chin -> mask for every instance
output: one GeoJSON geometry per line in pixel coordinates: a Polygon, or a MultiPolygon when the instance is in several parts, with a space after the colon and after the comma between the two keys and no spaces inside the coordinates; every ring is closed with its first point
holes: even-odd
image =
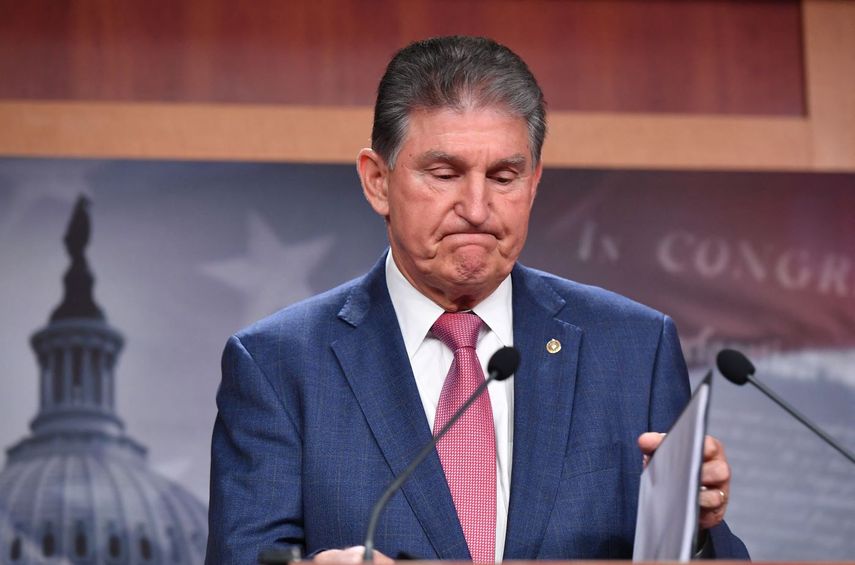
{"type": "Polygon", "coordinates": [[[501,281],[504,278],[501,269],[491,261],[479,260],[473,260],[470,256],[469,260],[461,261],[455,261],[452,267],[452,278],[459,284],[463,286],[480,286],[494,284],[501,281]]]}

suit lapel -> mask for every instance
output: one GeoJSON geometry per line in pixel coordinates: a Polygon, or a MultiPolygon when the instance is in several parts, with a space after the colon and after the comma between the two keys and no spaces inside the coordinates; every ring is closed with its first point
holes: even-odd
{"type": "Polygon", "coordinates": [[[581,329],[556,317],[565,305],[565,301],[552,288],[522,266],[516,265],[513,275],[514,342],[522,357],[520,366],[514,377],[514,439],[511,492],[504,559],[532,559],[536,558],[554,502],[561,475],[569,433],[579,351],[582,333],[581,329]],[[551,339],[560,343],[560,351],[555,352],[554,343],[551,352],[546,348],[551,339]]]}
{"type": "MultiPolygon", "coordinates": [[[[380,261],[366,277],[364,283],[355,289],[338,316],[353,326],[355,330],[331,344],[374,437],[395,477],[404,470],[418,452],[431,438],[431,432],[423,412],[420,398],[385,282],[384,261],[380,261]]],[[[433,452],[416,470],[410,479],[401,489],[436,552],[438,559],[470,560],[466,544],[438,456],[433,452]]]]}

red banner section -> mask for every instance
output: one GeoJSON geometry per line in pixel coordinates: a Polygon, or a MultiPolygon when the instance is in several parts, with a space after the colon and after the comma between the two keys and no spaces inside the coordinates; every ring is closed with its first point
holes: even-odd
{"type": "Polygon", "coordinates": [[[753,356],[808,347],[852,347],[855,337],[855,175],[817,174],[603,171],[553,170],[545,172],[533,215],[524,261],[573,279],[618,291],[674,316],[680,328],[689,365],[708,364],[721,347],[739,347],[753,356]]]}

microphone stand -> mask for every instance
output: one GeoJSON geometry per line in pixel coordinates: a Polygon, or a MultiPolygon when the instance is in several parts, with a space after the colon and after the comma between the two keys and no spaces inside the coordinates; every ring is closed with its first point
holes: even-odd
{"type": "Polygon", "coordinates": [[[494,380],[499,373],[498,371],[491,371],[487,379],[483,381],[433,438],[422,449],[403,472],[399,474],[386,490],[375,505],[371,514],[364,544],[365,548],[363,562],[368,563],[373,562],[374,536],[378,521],[381,513],[390,499],[406,481],[418,466],[436,446],[438,442],[476,399],[484,392],[490,382],[494,380]]]}
{"type": "Polygon", "coordinates": [[[839,452],[851,462],[855,464],[855,456],[825,432],[811,422],[782,398],[760,381],[754,378],[752,374],[746,376],[748,381],[750,382],[775,402],[787,412],[803,424],[821,438],[828,444],[839,452]]]}

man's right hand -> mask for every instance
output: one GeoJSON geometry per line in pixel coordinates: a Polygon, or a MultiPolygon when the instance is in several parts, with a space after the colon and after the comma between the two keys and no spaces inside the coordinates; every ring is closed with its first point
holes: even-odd
{"type": "MultiPolygon", "coordinates": [[[[340,549],[328,550],[318,553],[312,560],[317,563],[357,564],[362,562],[365,550],[364,546],[355,546],[345,549],[340,549]]],[[[374,550],[373,555],[374,563],[378,565],[390,565],[394,563],[394,560],[379,551],[374,550]]]]}

